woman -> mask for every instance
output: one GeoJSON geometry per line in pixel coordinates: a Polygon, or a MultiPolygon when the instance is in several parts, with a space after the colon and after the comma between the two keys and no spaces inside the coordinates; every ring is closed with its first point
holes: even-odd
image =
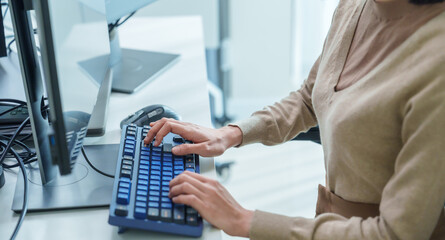
{"type": "Polygon", "coordinates": [[[172,180],[170,194],[174,202],[190,205],[199,211],[203,218],[231,235],[248,237],[255,239],[445,239],[445,139],[445,3],[441,0],[341,0],[337,9],[321,55],[314,65],[302,88],[275,104],[253,114],[249,119],[215,130],[173,120],[164,119],[152,124],[152,128],[145,140],[149,144],[156,135],[156,146],[168,132],[173,132],[195,142],[194,146],[187,144],[173,148],[173,153],[178,155],[196,153],[205,156],[218,156],[228,148],[258,142],[269,145],[282,143],[318,124],[320,128],[326,168],[326,187],[320,186],[317,207],[317,215],[314,219],[294,218],[258,211],[253,212],[240,206],[221,185],[215,181],[193,173],[185,173],[172,180]]]}

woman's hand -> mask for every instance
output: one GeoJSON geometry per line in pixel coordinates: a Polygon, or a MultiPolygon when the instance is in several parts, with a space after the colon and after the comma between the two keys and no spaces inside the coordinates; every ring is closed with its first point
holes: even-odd
{"type": "Polygon", "coordinates": [[[199,212],[201,216],[217,228],[221,229],[229,235],[245,237],[249,237],[249,232],[251,223],[253,216],[253,211],[247,210],[237,203],[226,189],[217,181],[189,171],[185,171],[170,182],[170,191],[169,196],[174,203],[189,205],[199,212]]]}
{"type": "Polygon", "coordinates": [[[151,128],[144,140],[145,144],[151,143],[155,137],[154,146],[159,146],[165,136],[170,132],[181,135],[184,138],[195,143],[193,144],[184,144],[177,146],[172,149],[173,154],[178,155],[184,155],[194,153],[206,157],[211,157],[221,155],[229,148],[240,144],[242,140],[242,131],[237,127],[229,126],[217,129],[208,128],[189,123],[182,122],[172,119],[164,118],[150,124],[151,128]]]}

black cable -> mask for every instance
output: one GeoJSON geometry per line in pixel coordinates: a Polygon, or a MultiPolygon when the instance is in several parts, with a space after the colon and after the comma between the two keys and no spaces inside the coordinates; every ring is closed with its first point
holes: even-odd
{"type": "Polygon", "coordinates": [[[114,29],[115,28],[121,26],[123,24],[137,12],[135,11],[133,12],[129,15],[121,22],[120,23],[121,18],[120,18],[114,23],[112,23],[108,25],[108,30],[110,34],[114,29]]]}
{"type": "Polygon", "coordinates": [[[11,140],[9,141],[7,146],[4,151],[0,157],[0,163],[1,165],[6,157],[7,152],[8,153],[11,148],[11,147],[16,139],[20,133],[25,127],[29,122],[30,121],[30,117],[27,117],[18,128],[14,134],[11,138],[11,140]]]}
{"type": "Polygon", "coordinates": [[[114,176],[101,171],[102,170],[97,169],[89,160],[85,152],[84,146],[83,148],[82,146],[81,151],[85,159],[91,168],[97,172],[105,176],[110,178],[114,178],[114,176]]]}
{"type": "MultiPolygon", "coordinates": [[[[21,141],[19,140],[15,140],[13,145],[11,146],[18,145],[20,146],[29,153],[32,153],[32,150],[25,144],[21,141]]],[[[11,140],[11,138],[6,136],[0,135],[0,138],[3,138],[9,141],[11,140]]]]}
{"type": "Polygon", "coordinates": [[[16,238],[21,226],[23,222],[28,209],[28,180],[26,170],[21,158],[17,153],[15,150],[11,149],[11,151],[15,157],[18,162],[20,169],[21,169],[24,182],[24,193],[22,209],[19,219],[12,235],[10,239],[12,240],[16,238]]]}
{"type": "Polygon", "coordinates": [[[26,102],[21,100],[15,99],[4,98],[0,98],[0,102],[8,103],[12,103],[25,105],[28,103],[26,102]]]}

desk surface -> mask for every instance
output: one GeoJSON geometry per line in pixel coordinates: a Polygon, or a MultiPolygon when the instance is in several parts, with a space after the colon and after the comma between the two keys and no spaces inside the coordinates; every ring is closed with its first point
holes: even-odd
{"type": "MultiPolygon", "coordinates": [[[[85,139],[87,144],[119,143],[120,137],[119,123],[125,117],[148,105],[155,104],[164,104],[171,107],[181,115],[183,120],[206,126],[211,126],[209,104],[207,89],[207,80],[202,23],[199,17],[177,17],[173,18],[133,18],[120,28],[121,47],[154,51],[177,53],[182,54],[179,62],[148,85],[139,91],[131,95],[116,93],[112,93],[109,104],[108,117],[106,132],[105,136],[85,139]]],[[[108,209],[84,209],[39,213],[28,213],[23,224],[17,239],[183,239],[170,235],[158,234],[135,230],[129,231],[121,235],[117,235],[117,228],[108,224],[108,209]]],[[[19,217],[10,210],[15,189],[16,174],[12,172],[6,172],[6,184],[0,191],[0,239],[9,239],[19,217]]],[[[221,239],[221,231],[213,228],[206,224],[202,239],[221,239]]],[[[205,165],[209,166],[202,174],[215,178],[213,159],[208,159],[205,165]]]]}

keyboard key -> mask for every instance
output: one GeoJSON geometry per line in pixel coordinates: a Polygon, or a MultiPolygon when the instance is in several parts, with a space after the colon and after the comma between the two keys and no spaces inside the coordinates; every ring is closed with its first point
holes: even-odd
{"type": "Polygon", "coordinates": [[[147,170],[140,169],[139,172],[139,174],[149,175],[149,171],[147,170]]]}
{"type": "Polygon", "coordinates": [[[125,147],[123,155],[134,157],[134,150],[126,148],[125,147]]]}
{"type": "Polygon", "coordinates": [[[121,187],[118,189],[118,193],[121,193],[129,195],[130,193],[130,189],[121,187]]]}
{"type": "Polygon", "coordinates": [[[149,188],[149,190],[157,191],[161,191],[159,190],[161,189],[159,185],[150,185],[149,188]]]}
{"type": "Polygon", "coordinates": [[[150,165],[150,162],[146,160],[140,160],[140,165],[150,165]]]}
{"type": "Polygon", "coordinates": [[[154,151],[152,152],[162,152],[162,150],[161,146],[155,147],[153,146],[152,150],[154,151]]]}
{"type": "Polygon", "coordinates": [[[166,153],[171,153],[172,149],[172,144],[168,143],[164,143],[166,144],[163,144],[163,151],[166,153]]]}
{"type": "Polygon", "coordinates": [[[172,179],[172,177],[170,176],[163,176],[162,179],[162,181],[171,181],[172,179]]]}
{"type": "Polygon", "coordinates": [[[171,162],[174,160],[172,158],[168,156],[164,156],[163,160],[165,164],[165,162],[171,162]]]}
{"type": "Polygon", "coordinates": [[[182,166],[174,166],[174,170],[179,170],[184,171],[184,167],[182,166]]]}
{"type": "Polygon", "coordinates": [[[194,169],[195,168],[195,164],[193,163],[186,163],[186,166],[184,167],[189,168],[193,168],[194,169]]]}
{"type": "Polygon", "coordinates": [[[161,209],[161,220],[168,222],[171,222],[172,220],[172,209],[161,209]]]}
{"type": "Polygon", "coordinates": [[[148,186],[146,185],[138,185],[137,187],[137,191],[138,190],[148,191],[148,186]]]}
{"type": "Polygon", "coordinates": [[[135,218],[140,219],[145,219],[146,217],[146,210],[145,208],[137,207],[135,209],[134,216],[135,218]]]}
{"type": "Polygon", "coordinates": [[[149,181],[147,180],[149,180],[149,176],[144,174],[139,174],[138,179],[143,180],[149,181]]]}
{"type": "Polygon", "coordinates": [[[169,192],[170,188],[169,190],[169,187],[164,186],[162,187],[162,191],[166,192],[164,191],[169,192]]]}
{"type": "Polygon", "coordinates": [[[136,201],[145,202],[147,202],[147,197],[143,196],[136,196],[136,201]]]}
{"type": "Polygon", "coordinates": [[[141,151],[141,156],[150,156],[150,152],[146,151],[141,151]]]}
{"type": "Polygon", "coordinates": [[[194,157],[187,157],[185,162],[187,163],[185,164],[189,163],[193,163],[194,165],[195,162],[193,158],[194,157]]]}
{"type": "Polygon", "coordinates": [[[152,155],[152,160],[161,161],[161,156],[152,155]]]}
{"type": "Polygon", "coordinates": [[[169,186],[170,181],[162,181],[162,186],[169,186]]]}
{"type": "Polygon", "coordinates": [[[127,136],[136,136],[136,131],[129,129],[131,130],[127,130],[127,136]]]}
{"type": "Polygon", "coordinates": [[[131,144],[125,144],[124,148],[125,147],[127,149],[132,149],[134,152],[135,146],[131,144]]]}
{"type": "Polygon", "coordinates": [[[149,208],[159,208],[159,203],[157,202],[149,202],[148,205],[149,208]]]}
{"type": "Polygon", "coordinates": [[[140,158],[142,160],[149,161],[150,159],[150,157],[149,156],[141,155],[140,158]]]}
{"type": "Polygon", "coordinates": [[[147,204],[145,203],[147,202],[144,202],[136,201],[135,204],[136,207],[140,207],[145,208],[147,204]]]}
{"type": "Polygon", "coordinates": [[[173,221],[178,224],[184,224],[185,222],[185,217],[184,206],[182,205],[175,205],[175,207],[173,209],[173,221]]]}
{"type": "Polygon", "coordinates": [[[161,161],[153,161],[151,162],[153,166],[155,165],[160,166],[161,165],[161,161]]]}
{"type": "Polygon", "coordinates": [[[152,169],[155,170],[161,170],[161,167],[159,166],[152,166],[152,169]]]}
{"type": "Polygon", "coordinates": [[[168,157],[172,159],[173,157],[172,153],[168,153],[164,152],[164,157],[168,157]]]}
{"type": "Polygon", "coordinates": [[[146,185],[147,186],[148,185],[148,181],[144,180],[138,180],[138,184],[141,185],[146,185]]]}
{"type": "Polygon", "coordinates": [[[174,174],[170,171],[164,171],[163,174],[163,176],[168,176],[172,177],[173,175],[174,174]]]}
{"type": "Polygon", "coordinates": [[[171,209],[172,207],[172,203],[163,203],[165,202],[161,203],[161,208],[164,209],[171,209]]]}
{"type": "Polygon", "coordinates": [[[178,171],[174,171],[174,173],[175,177],[182,173],[184,171],[180,170],[176,170],[178,171]]]}
{"type": "Polygon", "coordinates": [[[191,168],[186,168],[185,171],[189,171],[194,173],[195,171],[195,169],[191,168]]]}
{"type": "Polygon", "coordinates": [[[197,216],[198,215],[193,215],[193,214],[191,215],[187,215],[186,219],[186,223],[189,225],[196,226],[198,225],[197,216]]]}
{"type": "Polygon", "coordinates": [[[123,159],[122,164],[127,165],[131,165],[132,166],[133,165],[133,161],[131,160],[124,160],[123,159]]]}
{"type": "Polygon", "coordinates": [[[127,206],[120,205],[116,205],[115,211],[115,215],[125,217],[128,215],[128,210],[127,206]]]}
{"type": "Polygon", "coordinates": [[[156,181],[160,181],[161,179],[162,178],[158,175],[152,175],[151,174],[150,179],[156,181]]]}
{"type": "Polygon", "coordinates": [[[145,151],[149,152],[150,151],[150,147],[144,145],[146,144],[142,143],[141,151],[145,151]]]}
{"type": "MultiPolygon", "coordinates": [[[[122,188],[120,187],[125,188],[130,188],[130,182],[127,182],[123,180],[124,178],[122,178],[121,177],[121,181],[119,183],[119,188],[122,188]]],[[[125,179],[129,179],[127,178],[125,178],[125,179]]]]}
{"type": "Polygon", "coordinates": [[[126,136],[127,141],[128,140],[132,140],[135,141],[136,140],[135,136],[126,136]]]}
{"type": "Polygon", "coordinates": [[[170,170],[173,166],[172,162],[165,162],[164,160],[163,165],[163,166],[170,167],[170,170]]]}
{"type": "Polygon", "coordinates": [[[149,183],[152,185],[158,185],[159,186],[160,185],[160,181],[156,181],[154,180],[149,183]]]}
{"type": "Polygon", "coordinates": [[[160,198],[156,196],[149,196],[148,200],[150,201],[148,202],[159,202],[159,200],[160,198]]]}
{"type": "Polygon", "coordinates": [[[132,171],[126,170],[121,170],[121,172],[120,176],[123,177],[130,178],[131,180],[132,176],[132,171]]]}
{"type": "Polygon", "coordinates": [[[148,194],[148,192],[143,190],[137,190],[137,195],[142,196],[147,196],[148,194]]]}
{"type": "Polygon", "coordinates": [[[118,193],[117,199],[117,203],[125,205],[128,205],[129,203],[129,194],[118,193]]]}
{"type": "Polygon", "coordinates": [[[134,140],[126,139],[124,143],[129,145],[133,145],[134,146],[136,142],[134,140]]]}
{"type": "Polygon", "coordinates": [[[161,201],[167,203],[171,203],[172,202],[170,198],[166,197],[162,197],[161,201]]]}
{"type": "MultiPolygon", "coordinates": [[[[149,191],[149,195],[152,196],[159,196],[160,194],[160,192],[158,191],[149,191]]],[[[168,194],[167,195],[168,197],[168,194]]]]}
{"type": "Polygon", "coordinates": [[[147,218],[154,220],[160,219],[159,218],[159,209],[157,208],[148,208],[147,214],[147,218]]]}
{"type": "Polygon", "coordinates": [[[132,169],[132,165],[123,164],[121,169],[132,171],[133,167],[132,169]]]}
{"type": "Polygon", "coordinates": [[[140,165],[139,168],[143,170],[149,170],[149,166],[147,165],[140,165]]]}
{"type": "Polygon", "coordinates": [[[175,136],[174,138],[173,136],[173,141],[177,143],[183,143],[186,141],[181,137],[175,136]]]}
{"type": "Polygon", "coordinates": [[[163,197],[168,197],[169,192],[162,192],[161,195],[163,197]]]}
{"type": "Polygon", "coordinates": [[[151,174],[152,176],[155,175],[160,176],[161,175],[161,171],[157,170],[151,170],[151,174]]]}

